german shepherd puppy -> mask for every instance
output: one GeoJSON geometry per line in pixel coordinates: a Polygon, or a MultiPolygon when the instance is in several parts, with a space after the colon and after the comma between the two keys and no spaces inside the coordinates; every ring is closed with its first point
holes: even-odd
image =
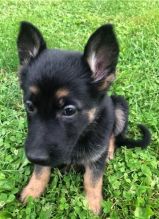
{"type": "Polygon", "coordinates": [[[115,72],[118,58],[119,50],[117,39],[111,24],[107,24],[102,26],[91,35],[84,49],[84,53],[54,49],[47,49],[46,43],[42,35],[38,29],[30,23],[26,22],[22,22],[17,40],[17,44],[20,63],[20,82],[23,93],[24,104],[26,109],[28,125],[28,133],[25,144],[25,151],[27,157],[35,166],[32,176],[28,184],[23,190],[20,197],[21,201],[25,203],[29,196],[38,197],[42,194],[48,183],[50,175],[51,167],[55,167],[63,164],[76,164],[84,166],[85,170],[84,179],[84,187],[89,208],[96,214],[100,214],[102,197],[102,178],[106,160],[112,159],[115,146],[125,145],[129,147],[139,146],[145,148],[150,142],[150,134],[147,128],[142,125],[139,126],[144,137],[140,140],[132,140],[125,137],[125,131],[127,126],[128,116],[128,106],[123,97],[117,96],[108,96],[107,91],[115,77],[115,72]]]}

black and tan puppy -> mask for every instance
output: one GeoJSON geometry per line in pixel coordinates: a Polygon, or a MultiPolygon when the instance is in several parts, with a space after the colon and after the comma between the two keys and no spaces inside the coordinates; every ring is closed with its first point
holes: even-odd
{"type": "Polygon", "coordinates": [[[124,136],[127,124],[128,110],[127,103],[122,97],[116,96],[109,97],[106,93],[115,76],[115,72],[119,51],[118,43],[111,24],[102,26],[93,33],[86,45],[83,53],[77,52],[47,49],[46,43],[38,29],[28,22],[22,22],[17,42],[20,64],[20,81],[24,96],[24,103],[26,108],[28,123],[28,134],[26,140],[25,147],[26,155],[30,161],[36,165],[32,176],[28,184],[23,190],[21,194],[21,201],[26,202],[28,196],[39,197],[44,190],[49,180],[51,167],[55,167],[64,164],[79,164],[85,166],[84,182],[84,186],[89,207],[93,212],[98,214],[101,208],[102,194],[102,180],[105,163],[108,158],[112,158],[115,144],[120,145],[126,145],[130,147],[137,146],[145,147],[149,144],[150,138],[149,132],[144,126],[140,126],[143,136],[142,140],[137,141],[126,139],[124,136]]]}

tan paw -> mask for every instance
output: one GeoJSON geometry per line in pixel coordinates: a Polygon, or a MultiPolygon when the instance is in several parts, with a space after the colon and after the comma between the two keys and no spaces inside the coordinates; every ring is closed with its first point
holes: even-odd
{"type": "Polygon", "coordinates": [[[106,162],[108,162],[114,158],[114,151],[108,151],[108,156],[107,154],[106,162]]]}
{"type": "Polygon", "coordinates": [[[87,197],[88,207],[94,214],[99,215],[101,211],[101,207],[102,197],[100,196],[96,197],[98,196],[90,196],[92,197],[87,196],[86,199],[87,197]]]}
{"type": "Polygon", "coordinates": [[[30,196],[33,198],[37,198],[40,197],[41,193],[38,188],[30,187],[31,186],[26,186],[22,191],[20,195],[20,201],[25,204],[30,196]]]}
{"type": "Polygon", "coordinates": [[[35,169],[28,184],[22,191],[20,197],[20,201],[24,203],[26,203],[29,196],[34,197],[32,198],[37,198],[41,196],[41,195],[44,191],[49,181],[51,170],[51,168],[50,167],[36,166],[35,165],[35,169]]]}

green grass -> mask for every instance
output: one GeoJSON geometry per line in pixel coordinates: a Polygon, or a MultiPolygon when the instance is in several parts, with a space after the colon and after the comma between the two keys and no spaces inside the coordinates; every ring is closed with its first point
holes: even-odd
{"type": "Polygon", "coordinates": [[[145,123],[151,129],[152,135],[152,143],[145,152],[139,149],[129,150],[123,148],[117,151],[115,158],[108,166],[105,172],[103,190],[104,195],[103,208],[103,213],[100,218],[121,219],[128,219],[139,218],[137,219],[159,218],[159,107],[159,9],[159,0],[140,0],[136,1],[126,0],[81,0],[77,1],[73,0],[20,0],[0,0],[0,115],[0,208],[0,219],[8,218],[29,219],[39,218],[43,219],[54,218],[56,219],[97,218],[88,213],[84,197],[82,181],[82,175],[76,173],[72,170],[63,176],[57,168],[52,173],[51,182],[44,195],[38,200],[30,200],[27,206],[23,206],[16,198],[16,195],[28,181],[32,168],[26,159],[24,154],[23,145],[26,133],[26,120],[22,102],[22,97],[18,83],[18,77],[16,73],[18,65],[16,46],[16,37],[20,20],[27,20],[32,22],[40,28],[44,35],[49,47],[78,50],[82,50],[90,34],[98,27],[104,23],[109,22],[114,24],[119,38],[121,51],[118,69],[117,79],[110,91],[124,96],[128,99],[130,107],[130,112],[129,133],[133,136],[138,136],[136,125],[138,123],[145,123]]]}

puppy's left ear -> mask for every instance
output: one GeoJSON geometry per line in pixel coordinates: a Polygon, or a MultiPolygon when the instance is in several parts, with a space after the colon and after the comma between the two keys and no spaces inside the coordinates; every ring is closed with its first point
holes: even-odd
{"type": "Polygon", "coordinates": [[[40,53],[45,49],[46,49],[46,44],[41,33],[40,32],[34,25],[28,22],[24,21],[22,22],[21,23],[19,33],[17,39],[17,45],[19,56],[20,63],[23,67],[24,64],[29,64],[33,59],[37,58],[40,53]]]}
{"type": "Polygon", "coordinates": [[[113,27],[111,24],[107,24],[102,26],[93,33],[89,39],[85,47],[84,52],[84,58],[85,60],[88,64],[92,73],[92,77],[94,82],[99,83],[99,89],[102,90],[106,89],[111,83],[115,78],[115,73],[119,52],[119,48],[115,33],[114,32],[113,27]]]}

